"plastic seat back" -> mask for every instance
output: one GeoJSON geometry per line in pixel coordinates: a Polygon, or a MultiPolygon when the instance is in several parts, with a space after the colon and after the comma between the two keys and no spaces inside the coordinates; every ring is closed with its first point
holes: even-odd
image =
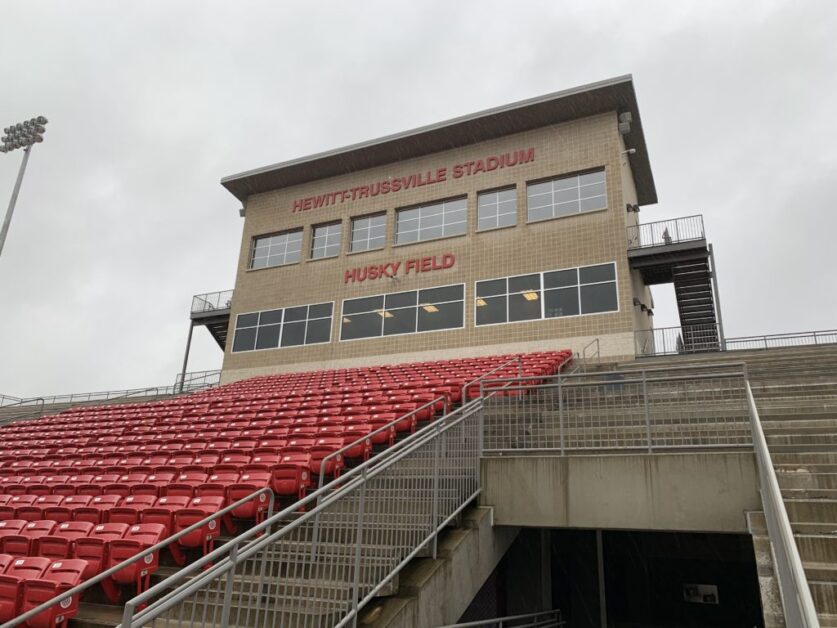
{"type": "MultiPolygon", "coordinates": [[[[25,612],[34,608],[70,589],[81,583],[87,565],[86,561],[78,559],[61,559],[50,564],[39,579],[24,582],[22,592],[22,601],[21,612],[25,612]]],[[[74,595],[69,598],[36,615],[27,621],[25,625],[35,628],[46,628],[50,626],[63,625],[76,614],[78,607],[79,595],[74,595]]]]}

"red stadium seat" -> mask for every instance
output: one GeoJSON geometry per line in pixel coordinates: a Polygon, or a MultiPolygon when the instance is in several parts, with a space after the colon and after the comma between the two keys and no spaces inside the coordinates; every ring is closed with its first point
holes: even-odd
{"type": "Polygon", "coordinates": [[[283,454],[281,462],[271,469],[271,487],[276,494],[282,496],[293,496],[297,499],[302,499],[311,484],[311,477],[310,468],[311,456],[307,452],[292,452],[283,454]]]}
{"type": "MultiPolygon", "coordinates": [[[[122,539],[112,540],[109,545],[108,567],[113,567],[124,561],[157,544],[166,537],[164,525],[152,523],[132,525],[122,539]]],[[[114,573],[111,577],[116,584],[121,585],[136,583],[138,593],[148,588],[151,574],[155,572],[159,565],[159,552],[155,551],[151,554],[114,573]]]]}
{"type": "Polygon", "coordinates": [[[90,503],[86,506],[79,507],[74,510],[73,516],[75,521],[88,522],[95,525],[106,522],[106,518],[110,509],[120,503],[123,498],[118,495],[99,495],[94,497],[90,503]]]}
{"type": "Polygon", "coordinates": [[[55,521],[43,520],[38,521],[30,521],[15,535],[7,535],[0,538],[0,552],[7,554],[18,556],[24,556],[33,555],[34,543],[40,537],[51,534],[57,525],[55,521]]]}
{"type": "Polygon", "coordinates": [[[152,495],[131,495],[121,499],[119,504],[111,508],[108,512],[108,521],[112,523],[122,523],[130,525],[135,525],[140,523],[140,515],[144,510],[153,506],[157,502],[157,497],[152,495]]]}
{"type": "MultiPolygon", "coordinates": [[[[343,446],[343,442],[341,438],[334,438],[325,437],[317,439],[315,445],[310,449],[311,459],[309,467],[313,475],[320,475],[323,461],[329,456],[339,451],[343,446]]],[[[326,460],[325,475],[333,477],[338,477],[344,466],[343,454],[340,453],[326,460]]]]}
{"type": "Polygon", "coordinates": [[[52,562],[48,558],[38,557],[15,558],[12,563],[8,565],[3,574],[0,574],[0,621],[7,622],[20,613],[22,598],[23,582],[40,578],[52,562]]]}
{"type": "MultiPolygon", "coordinates": [[[[188,506],[174,513],[174,533],[181,531],[221,510],[224,505],[224,497],[195,497],[189,502],[188,506]]],[[[178,539],[176,543],[185,548],[202,548],[204,554],[211,552],[214,545],[214,539],[218,536],[220,529],[220,523],[219,519],[215,519],[178,539]]]]}
{"type": "Polygon", "coordinates": [[[32,495],[14,495],[6,504],[0,507],[0,520],[21,519],[17,515],[18,510],[22,507],[30,506],[34,505],[39,496],[32,495]]]}
{"type": "MultiPolygon", "coordinates": [[[[37,539],[34,550],[31,553],[54,560],[72,557],[73,540],[64,536],[57,536],[53,530],[53,534],[43,536],[37,539]]],[[[67,523],[58,525],[69,525],[67,523]]]]}
{"type": "MultiPolygon", "coordinates": [[[[23,584],[21,613],[35,608],[47,601],[62,594],[81,583],[83,573],[86,567],[86,561],[75,559],[64,559],[51,563],[39,578],[26,580],[23,584]]],[[[34,628],[47,628],[58,625],[65,628],[70,618],[74,617],[78,609],[79,595],[76,594],[27,620],[25,625],[34,628]]]]}
{"type": "MultiPolygon", "coordinates": [[[[126,524],[99,524],[93,528],[87,537],[80,537],[75,539],[73,545],[73,557],[88,561],[82,578],[86,581],[106,569],[108,556],[108,541],[122,538],[130,527],[126,524]]],[[[118,599],[118,590],[114,591],[111,583],[107,580],[102,583],[106,593],[110,599],[118,599]]]]}

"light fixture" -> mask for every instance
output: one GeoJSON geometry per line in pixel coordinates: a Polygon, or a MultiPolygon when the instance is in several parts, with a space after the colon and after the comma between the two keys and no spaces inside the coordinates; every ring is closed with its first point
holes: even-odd
{"type": "Polygon", "coordinates": [[[528,291],[522,293],[524,297],[527,301],[533,301],[538,299],[539,297],[537,292],[533,291],[528,291]]]}
{"type": "Polygon", "coordinates": [[[485,300],[481,298],[477,298],[476,303],[477,307],[480,307],[488,305],[487,304],[485,300]]]}
{"type": "Polygon", "coordinates": [[[1,255],[28,161],[32,146],[36,143],[42,143],[45,126],[48,122],[47,118],[39,116],[23,122],[7,126],[3,130],[5,135],[0,139],[0,153],[7,154],[19,148],[24,148],[24,154],[7,212],[0,231],[0,253],[1,255]]]}
{"type": "Polygon", "coordinates": [[[434,313],[439,311],[437,307],[435,305],[430,304],[428,305],[421,306],[425,311],[430,313],[434,313]]]}
{"type": "Polygon", "coordinates": [[[391,318],[394,316],[391,312],[382,310],[377,310],[376,313],[377,313],[383,318],[391,318]]]}
{"type": "Polygon", "coordinates": [[[348,317],[344,316],[341,321],[345,324],[351,323],[353,321],[348,317]]]}

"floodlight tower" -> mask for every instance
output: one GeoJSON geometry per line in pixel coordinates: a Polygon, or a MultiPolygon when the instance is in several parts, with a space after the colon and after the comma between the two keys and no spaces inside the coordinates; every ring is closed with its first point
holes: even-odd
{"type": "Polygon", "coordinates": [[[1,255],[17,199],[31,150],[34,144],[42,142],[48,120],[43,115],[26,121],[9,126],[3,129],[5,135],[1,138],[0,153],[8,153],[20,148],[25,151],[7,212],[0,231],[0,255],[1,255]]]}

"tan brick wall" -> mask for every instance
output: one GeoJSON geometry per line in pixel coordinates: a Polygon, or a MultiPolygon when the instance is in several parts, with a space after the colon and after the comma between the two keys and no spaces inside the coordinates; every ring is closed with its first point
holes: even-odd
{"type": "Polygon", "coordinates": [[[608,113],[385,166],[256,195],[248,199],[231,320],[230,339],[224,361],[225,379],[238,378],[242,375],[299,368],[303,366],[387,361],[384,356],[458,355],[457,348],[486,347],[509,350],[517,344],[531,348],[577,344],[578,339],[612,336],[622,340],[607,344],[613,356],[632,352],[627,337],[635,326],[632,298],[635,293],[627,263],[623,185],[623,144],[617,130],[616,113],[608,113]],[[616,261],[620,312],[481,327],[474,327],[473,291],[476,280],[606,262],[616,261]],[[465,325],[464,329],[340,342],[340,306],[344,299],[465,282],[465,325]],[[231,354],[235,318],[238,313],[321,302],[335,301],[331,343],[231,354]],[[526,182],[603,166],[607,175],[608,210],[526,224],[526,182]],[[394,247],[395,208],[468,195],[468,235],[394,247]],[[450,169],[446,182],[293,214],[293,200],[381,180],[444,167],[450,169]],[[247,270],[253,236],[304,226],[302,262],[288,266],[255,270],[247,270]],[[441,254],[455,253],[455,267],[431,272],[347,284],[342,281],[345,269],[441,254]],[[518,196],[518,226],[476,233],[478,191],[516,184],[518,196]],[[349,254],[350,218],[380,211],[388,212],[387,245],[381,250],[349,254]],[[455,180],[450,177],[451,165],[534,146],[535,161],[455,180]],[[313,224],[343,220],[342,252],[337,258],[309,260],[313,224]]]}

